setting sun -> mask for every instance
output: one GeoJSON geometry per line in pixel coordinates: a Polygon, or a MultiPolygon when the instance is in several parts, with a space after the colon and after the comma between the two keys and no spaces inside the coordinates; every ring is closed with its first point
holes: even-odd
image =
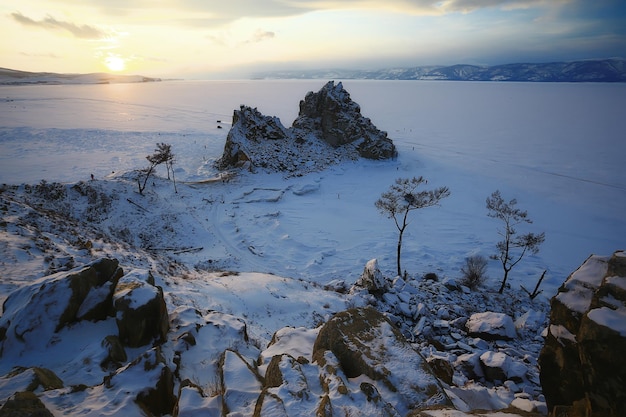
{"type": "Polygon", "coordinates": [[[105,63],[109,70],[114,71],[114,72],[121,71],[125,69],[125,61],[124,59],[120,57],[111,56],[106,58],[105,63]]]}

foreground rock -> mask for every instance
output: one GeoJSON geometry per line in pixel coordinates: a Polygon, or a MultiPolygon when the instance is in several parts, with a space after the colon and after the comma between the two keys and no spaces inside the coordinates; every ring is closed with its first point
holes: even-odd
{"type": "Polygon", "coordinates": [[[164,342],[169,328],[168,314],[161,287],[156,286],[152,274],[146,271],[135,270],[120,279],[117,285],[113,300],[116,312],[116,320],[119,332],[119,339],[126,345],[130,347],[137,347],[145,345],[153,341],[164,342]]]}
{"type": "Polygon", "coordinates": [[[165,283],[157,272],[137,269],[124,275],[116,260],[103,258],[84,267],[40,279],[8,296],[3,316],[2,355],[0,362],[0,406],[12,410],[39,406],[38,398],[52,414],[92,416],[107,415],[171,415],[175,417],[203,415],[287,416],[316,415],[413,416],[430,415],[428,410],[451,406],[468,413],[472,410],[514,410],[539,411],[542,403],[533,385],[535,364],[530,352],[515,342],[519,335],[541,333],[542,314],[508,314],[497,312],[493,294],[452,294],[442,282],[396,278],[391,282],[381,275],[375,260],[369,261],[360,280],[348,292],[346,284],[336,286],[358,307],[337,313],[326,312],[317,328],[287,327],[277,330],[266,347],[254,332],[249,337],[246,320],[230,314],[187,305],[182,298],[171,312],[164,301],[176,298],[175,292],[164,293],[156,283],[165,283]],[[82,288],[75,280],[93,268],[103,274],[89,290],[76,293],[75,288],[82,288]],[[35,329],[46,337],[26,343],[15,336],[16,317],[24,329],[35,329]],[[75,315],[64,315],[68,305],[78,305],[75,315]],[[485,339],[468,334],[475,324],[485,339]],[[498,337],[503,327],[510,336],[516,339],[498,337]],[[72,317],[55,331],[61,317],[72,317]],[[510,331],[511,317],[515,317],[516,331],[510,331]],[[467,306],[450,306],[452,298],[467,306]],[[23,397],[27,400],[20,404],[12,400],[23,397]]]}
{"type": "Polygon", "coordinates": [[[545,344],[539,358],[541,369],[541,382],[549,410],[561,410],[571,416],[626,416],[626,358],[624,354],[626,350],[626,253],[618,250],[611,257],[591,256],[567,279],[551,302],[550,325],[545,344]]]}
{"type": "Polygon", "coordinates": [[[447,398],[436,378],[431,374],[424,359],[417,353],[389,320],[379,312],[371,308],[360,308],[345,311],[337,314],[321,328],[313,349],[313,359],[323,366],[327,362],[326,352],[330,351],[337,359],[347,378],[354,378],[363,375],[381,383],[388,390],[401,393],[404,404],[392,404],[398,411],[447,403],[447,398]]]}
{"type": "Polygon", "coordinates": [[[0,357],[12,353],[19,355],[20,351],[39,348],[50,343],[56,333],[74,323],[84,320],[96,321],[106,319],[112,312],[112,296],[117,282],[123,273],[116,260],[104,258],[83,267],[45,277],[10,294],[3,306],[3,314],[0,318],[0,357]]]}
{"type": "Polygon", "coordinates": [[[344,89],[341,83],[335,84],[331,80],[317,93],[309,92],[300,104],[300,111],[291,128],[285,128],[278,118],[263,115],[255,108],[244,106],[234,112],[232,126],[228,134],[222,157],[218,162],[218,168],[223,169],[245,165],[271,170],[298,173],[321,170],[327,166],[343,160],[355,159],[361,157],[375,160],[392,158],[397,155],[396,149],[386,132],[381,131],[372,124],[371,120],[361,115],[359,105],[351,100],[349,93],[344,89]]]}

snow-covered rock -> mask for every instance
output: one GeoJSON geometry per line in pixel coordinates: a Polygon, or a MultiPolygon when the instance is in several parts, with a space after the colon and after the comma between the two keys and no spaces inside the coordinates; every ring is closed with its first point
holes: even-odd
{"type": "Polygon", "coordinates": [[[478,337],[487,340],[509,340],[513,339],[517,336],[512,318],[506,314],[491,312],[484,312],[471,315],[466,325],[469,336],[478,337]]]}
{"type": "Polygon", "coordinates": [[[46,407],[40,399],[32,391],[22,391],[20,392],[16,392],[0,409],[0,416],[27,416],[48,417],[52,417],[54,416],[46,407]]]}
{"type": "Polygon", "coordinates": [[[252,415],[262,388],[262,384],[257,371],[238,352],[230,350],[226,350],[221,358],[219,369],[223,392],[223,402],[224,408],[229,413],[236,415],[252,415]]]}
{"type": "Polygon", "coordinates": [[[402,414],[407,409],[423,406],[446,403],[446,398],[435,377],[425,370],[423,358],[419,355],[385,316],[371,308],[357,308],[338,313],[321,328],[312,351],[314,360],[321,365],[325,362],[325,352],[331,351],[339,362],[340,367],[348,378],[355,378],[362,375],[376,382],[379,392],[391,391],[399,394],[398,399],[390,403],[402,414]]]}
{"type": "Polygon", "coordinates": [[[353,290],[366,289],[371,294],[379,296],[383,295],[388,290],[388,285],[379,268],[377,259],[372,259],[365,264],[364,270],[353,286],[353,290]]]}
{"type": "Polygon", "coordinates": [[[341,82],[336,84],[330,80],[325,86],[316,93],[310,91],[301,102],[299,114],[293,123],[293,127],[296,137],[304,138],[312,134],[334,147],[351,144],[355,144],[358,154],[362,157],[372,159],[384,159],[395,157],[397,152],[391,140],[387,138],[387,133],[379,130],[372,124],[371,120],[362,116],[360,112],[360,106],[352,100],[349,94],[343,87],[341,82]]]}
{"type": "Polygon", "coordinates": [[[555,406],[581,408],[593,411],[593,415],[626,415],[626,358],[624,354],[626,350],[626,251],[617,251],[611,257],[592,255],[575,271],[569,276],[551,302],[550,322],[544,347],[539,357],[541,382],[548,407],[551,411],[555,406]]]}
{"type": "Polygon", "coordinates": [[[0,356],[18,355],[25,350],[44,348],[52,342],[59,330],[82,320],[105,320],[110,312],[112,294],[116,284],[123,272],[118,266],[118,260],[103,258],[86,265],[67,272],[60,272],[38,280],[10,294],[3,305],[3,313],[0,319],[0,356]]]}
{"type": "Polygon", "coordinates": [[[145,345],[156,339],[160,342],[165,341],[169,325],[168,313],[163,296],[162,288],[154,285],[154,279],[149,271],[141,270],[133,270],[119,280],[113,298],[113,302],[116,313],[116,320],[119,331],[120,341],[130,347],[137,347],[145,345]]]}
{"type": "Polygon", "coordinates": [[[255,108],[242,105],[239,110],[234,111],[232,126],[227,136],[222,156],[216,165],[221,169],[248,165],[273,171],[281,171],[291,173],[301,173],[320,170],[339,161],[354,159],[361,157],[371,159],[387,159],[397,156],[396,148],[385,132],[378,130],[371,121],[360,114],[360,106],[351,100],[350,96],[340,82],[336,85],[331,81],[316,93],[310,91],[300,103],[300,111],[291,128],[286,128],[277,117],[264,115],[255,108]]]}

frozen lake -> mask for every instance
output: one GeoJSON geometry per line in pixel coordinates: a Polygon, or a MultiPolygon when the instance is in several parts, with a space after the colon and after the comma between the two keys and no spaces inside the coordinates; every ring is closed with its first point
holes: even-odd
{"type": "MultiPolygon", "coordinates": [[[[415,247],[415,254],[424,249],[444,258],[449,247],[455,263],[473,251],[472,242],[483,240],[479,231],[495,225],[486,222],[484,199],[498,188],[506,199],[516,197],[535,222],[535,230],[545,230],[547,238],[535,267],[551,262],[560,281],[591,253],[607,254],[626,247],[626,137],[626,84],[487,83],[471,82],[363,81],[348,80],[342,83],[365,114],[398,145],[400,158],[380,169],[360,169],[363,173],[328,174],[328,178],[343,196],[349,186],[363,195],[354,197],[354,204],[364,204],[373,212],[373,203],[394,176],[426,176],[434,186],[448,185],[453,195],[441,208],[456,221],[425,226],[426,236],[430,227],[445,231],[449,235],[466,233],[469,237],[453,242],[428,242],[429,247],[415,247]]],[[[157,142],[170,143],[177,158],[177,179],[199,179],[215,174],[211,163],[221,155],[233,111],[243,103],[257,108],[264,114],[278,116],[287,127],[297,115],[299,102],[307,92],[320,90],[323,80],[304,81],[172,81],[157,83],[129,84],[0,87],[0,183],[38,182],[42,179],[66,182],[88,179],[91,173],[100,179],[112,172],[144,167],[146,155],[152,152],[157,142]]],[[[322,227],[313,220],[309,227],[322,227]]],[[[445,264],[447,259],[440,259],[434,264],[445,264]]]]}

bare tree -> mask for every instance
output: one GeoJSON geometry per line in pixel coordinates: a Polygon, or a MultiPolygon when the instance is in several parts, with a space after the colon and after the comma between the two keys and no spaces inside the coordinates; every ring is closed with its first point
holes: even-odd
{"type": "Polygon", "coordinates": [[[545,233],[536,234],[532,233],[528,233],[521,235],[517,234],[516,226],[523,223],[531,224],[533,222],[527,216],[527,212],[516,208],[517,200],[513,199],[507,202],[502,197],[498,190],[485,200],[488,211],[488,216],[494,218],[501,220],[504,224],[504,230],[498,230],[498,232],[504,239],[496,244],[498,252],[490,258],[501,261],[504,272],[504,276],[499,290],[499,294],[503,293],[509,273],[514,266],[520,262],[524,255],[528,252],[535,254],[539,251],[539,246],[545,241],[545,233]]]}
{"type": "Polygon", "coordinates": [[[410,178],[398,178],[388,191],[384,192],[381,196],[375,203],[376,208],[384,215],[393,219],[399,233],[397,247],[397,271],[398,275],[402,275],[401,262],[401,256],[402,238],[408,224],[408,216],[409,212],[418,209],[437,205],[441,199],[449,196],[451,191],[446,187],[441,187],[433,190],[417,191],[418,186],[428,183],[422,176],[410,178]]]}

